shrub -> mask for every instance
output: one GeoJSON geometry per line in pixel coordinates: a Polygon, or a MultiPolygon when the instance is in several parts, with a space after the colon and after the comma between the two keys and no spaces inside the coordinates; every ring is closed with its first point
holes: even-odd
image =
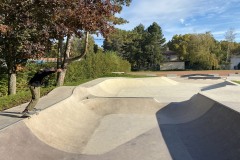
{"type": "Polygon", "coordinates": [[[100,77],[106,74],[108,74],[112,72],[129,72],[130,70],[130,64],[128,61],[124,60],[115,53],[113,52],[101,53],[103,52],[99,52],[97,53],[91,53],[86,56],[86,58],[80,61],[74,62],[69,65],[68,68],[65,80],[66,83],[71,82],[77,81],[85,79],[88,79],[100,77]]]}
{"type": "MultiPolygon", "coordinates": [[[[17,90],[17,94],[18,92],[27,91],[28,89],[28,82],[32,76],[36,73],[36,71],[42,68],[47,68],[56,66],[56,64],[54,63],[47,63],[39,65],[39,64],[30,63],[26,65],[22,71],[17,72],[17,85],[16,83],[17,90]]],[[[5,71],[5,73],[0,73],[0,97],[5,96],[8,94],[8,76],[5,71]]],[[[51,86],[55,84],[56,79],[55,75],[50,75],[48,79],[47,79],[45,83],[51,86]]]]}

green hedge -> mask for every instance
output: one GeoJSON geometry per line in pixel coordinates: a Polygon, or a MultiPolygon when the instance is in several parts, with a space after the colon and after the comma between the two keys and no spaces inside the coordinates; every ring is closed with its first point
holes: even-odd
{"type": "Polygon", "coordinates": [[[90,79],[97,78],[110,73],[113,72],[129,72],[130,70],[130,64],[128,61],[124,60],[115,53],[113,52],[101,53],[102,52],[95,54],[96,53],[88,54],[86,58],[80,61],[74,62],[69,65],[68,68],[65,80],[66,83],[73,82],[86,79],[90,79]]]}
{"type": "MultiPolygon", "coordinates": [[[[44,68],[53,67],[57,65],[54,63],[36,64],[34,63],[28,63],[24,68],[24,70],[17,72],[17,83],[16,85],[17,89],[17,93],[20,92],[24,91],[28,91],[28,82],[33,76],[36,72],[38,70],[42,68],[44,68]]],[[[8,75],[5,73],[1,73],[0,76],[0,97],[5,96],[7,96],[8,92],[8,75]]],[[[50,75],[50,77],[48,81],[49,86],[51,86],[55,84],[56,77],[55,76],[57,75],[50,75]]]]}
{"type": "MultiPolygon", "coordinates": [[[[17,94],[13,95],[6,96],[0,97],[0,111],[2,111],[6,109],[11,108],[16,106],[30,101],[31,97],[31,95],[30,90],[28,91],[19,91],[17,94]]],[[[41,88],[41,96],[43,96],[47,94],[55,88],[56,87],[50,86],[52,87],[45,87],[41,88]]]]}

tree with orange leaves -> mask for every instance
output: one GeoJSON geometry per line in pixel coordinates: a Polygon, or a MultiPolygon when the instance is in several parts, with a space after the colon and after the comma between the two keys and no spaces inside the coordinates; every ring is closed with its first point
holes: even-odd
{"type": "Polygon", "coordinates": [[[16,68],[17,64],[22,63],[23,60],[32,57],[39,57],[45,54],[45,51],[52,40],[57,40],[59,45],[59,60],[63,58],[64,59],[58,66],[64,70],[59,77],[59,86],[63,83],[65,73],[69,62],[82,58],[87,52],[87,47],[83,53],[75,57],[67,57],[67,53],[69,49],[70,40],[73,35],[80,37],[86,35],[85,43],[87,46],[88,35],[90,33],[101,34],[106,37],[113,29],[115,24],[119,24],[125,22],[123,19],[115,17],[115,14],[120,12],[123,5],[129,5],[132,0],[14,0],[16,1],[3,0],[0,4],[0,48],[1,54],[0,56],[4,58],[7,64],[9,79],[9,94],[14,94],[16,91],[16,68]],[[66,45],[67,47],[63,50],[62,44],[64,37],[67,37],[66,45]]]}

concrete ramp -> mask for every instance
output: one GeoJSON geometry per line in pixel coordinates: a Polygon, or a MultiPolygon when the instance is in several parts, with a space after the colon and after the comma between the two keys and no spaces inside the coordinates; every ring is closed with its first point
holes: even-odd
{"type": "Polygon", "coordinates": [[[228,160],[240,159],[240,114],[236,111],[219,103],[200,94],[197,94],[188,101],[177,104],[170,104],[166,107],[158,111],[157,116],[158,121],[160,128],[169,150],[173,159],[184,160],[228,160]]]}
{"type": "Polygon", "coordinates": [[[86,100],[77,102],[75,97],[70,97],[70,98],[53,106],[36,116],[34,116],[30,119],[26,119],[25,123],[35,136],[45,143],[55,148],[66,152],[91,155],[98,154],[102,154],[108,152],[134,138],[152,129],[157,126],[157,123],[155,115],[156,111],[163,107],[161,104],[157,103],[154,99],[146,98],[119,98],[105,99],[99,98],[86,100]]]}
{"type": "Polygon", "coordinates": [[[212,107],[215,103],[216,102],[200,94],[196,94],[189,100],[181,102],[173,102],[169,104],[160,110],[157,114],[158,119],[161,124],[179,124],[186,123],[190,121],[192,121],[202,116],[212,108],[212,107]]]}
{"type": "MultiPolygon", "coordinates": [[[[6,159],[30,160],[51,159],[61,160],[70,159],[77,159],[85,157],[84,159],[104,159],[107,157],[113,157],[109,159],[121,159],[126,157],[126,149],[138,143],[142,143],[142,145],[135,146],[136,150],[143,150],[142,153],[151,153],[156,160],[160,157],[171,160],[170,155],[159,130],[155,113],[165,105],[157,102],[152,98],[98,98],[81,100],[80,96],[75,94],[70,97],[46,109],[38,114],[17,123],[6,128],[0,132],[0,137],[1,141],[0,148],[0,155],[6,159]],[[113,158],[116,153],[123,153],[119,158],[113,158]],[[146,143],[150,143],[146,148],[146,143]],[[158,143],[154,143],[157,139],[158,143]]],[[[147,158],[148,154],[142,154],[141,157],[147,158]]],[[[133,155],[129,151],[128,156],[133,155]]]]}
{"type": "Polygon", "coordinates": [[[230,86],[224,87],[223,84],[217,84],[220,80],[216,81],[212,80],[199,83],[198,80],[194,81],[187,80],[184,84],[182,79],[179,83],[164,77],[159,77],[155,78],[140,78],[136,79],[122,78],[104,78],[95,80],[76,87],[60,87],[41,99],[37,107],[44,110],[28,119],[19,119],[19,111],[23,110],[24,106],[19,107],[0,113],[0,126],[0,160],[7,160],[121,160],[204,160],[216,160],[240,159],[240,124],[239,107],[240,101],[238,95],[240,95],[239,86],[230,86]],[[12,122],[9,124],[1,124],[6,122],[12,122]],[[205,87],[205,91],[199,92],[205,87]]]}
{"type": "Polygon", "coordinates": [[[134,94],[126,95],[131,97],[136,96],[141,96],[145,95],[146,97],[147,88],[152,87],[158,88],[162,86],[169,86],[176,85],[179,83],[177,82],[165,77],[157,77],[155,78],[137,78],[133,79],[127,78],[119,78],[106,80],[94,86],[89,88],[88,91],[91,94],[95,96],[105,97],[122,96],[121,92],[125,90],[133,90],[132,92],[135,90],[134,94]]]}

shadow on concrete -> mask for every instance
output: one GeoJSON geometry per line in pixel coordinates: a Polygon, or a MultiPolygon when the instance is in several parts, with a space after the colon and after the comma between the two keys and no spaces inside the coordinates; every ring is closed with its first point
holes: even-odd
{"type": "Polygon", "coordinates": [[[212,74],[186,74],[188,75],[183,75],[180,77],[185,77],[198,76],[203,76],[210,77],[214,77],[214,75],[212,74]]]}
{"type": "Polygon", "coordinates": [[[228,85],[236,85],[228,81],[224,81],[224,82],[219,83],[205,87],[201,89],[201,91],[205,91],[214,89],[224,87],[228,85]]]}
{"type": "MultiPolygon", "coordinates": [[[[210,108],[205,112],[201,112],[203,113],[200,117],[196,116],[197,117],[186,122],[181,121],[181,115],[182,113],[182,119],[186,120],[187,112],[193,112],[190,110],[195,108],[195,104],[186,102],[171,103],[157,112],[156,115],[161,132],[171,155],[174,160],[240,160],[240,116],[239,112],[237,112],[225,106],[215,102],[208,107],[204,106],[202,107],[210,108]],[[183,107],[184,111],[180,111],[179,107],[183,107]],[[177,119],[172,115],[176,115],[179,117],[177,119]],[[170,113],[173,112],[179,112],[180,114],[176,113],[170,113]],[[187,107],[183,105],[188,105],[192,105],[187,107]],[[179,122],[175,121],[179,119],[179,122]]],[[[196,97],[197,96],[190,98],[189,102],[196,97]]],[[[206,105],[206,103],[202,103],[202,105],[206,105]]]]}
{"type": "Polygon", "coordinates": [[[3,116],[15,118],[22,118],[21,115],[22,117],[22,113],[20,112],[0,112],[0,116],[3,116]]]}

